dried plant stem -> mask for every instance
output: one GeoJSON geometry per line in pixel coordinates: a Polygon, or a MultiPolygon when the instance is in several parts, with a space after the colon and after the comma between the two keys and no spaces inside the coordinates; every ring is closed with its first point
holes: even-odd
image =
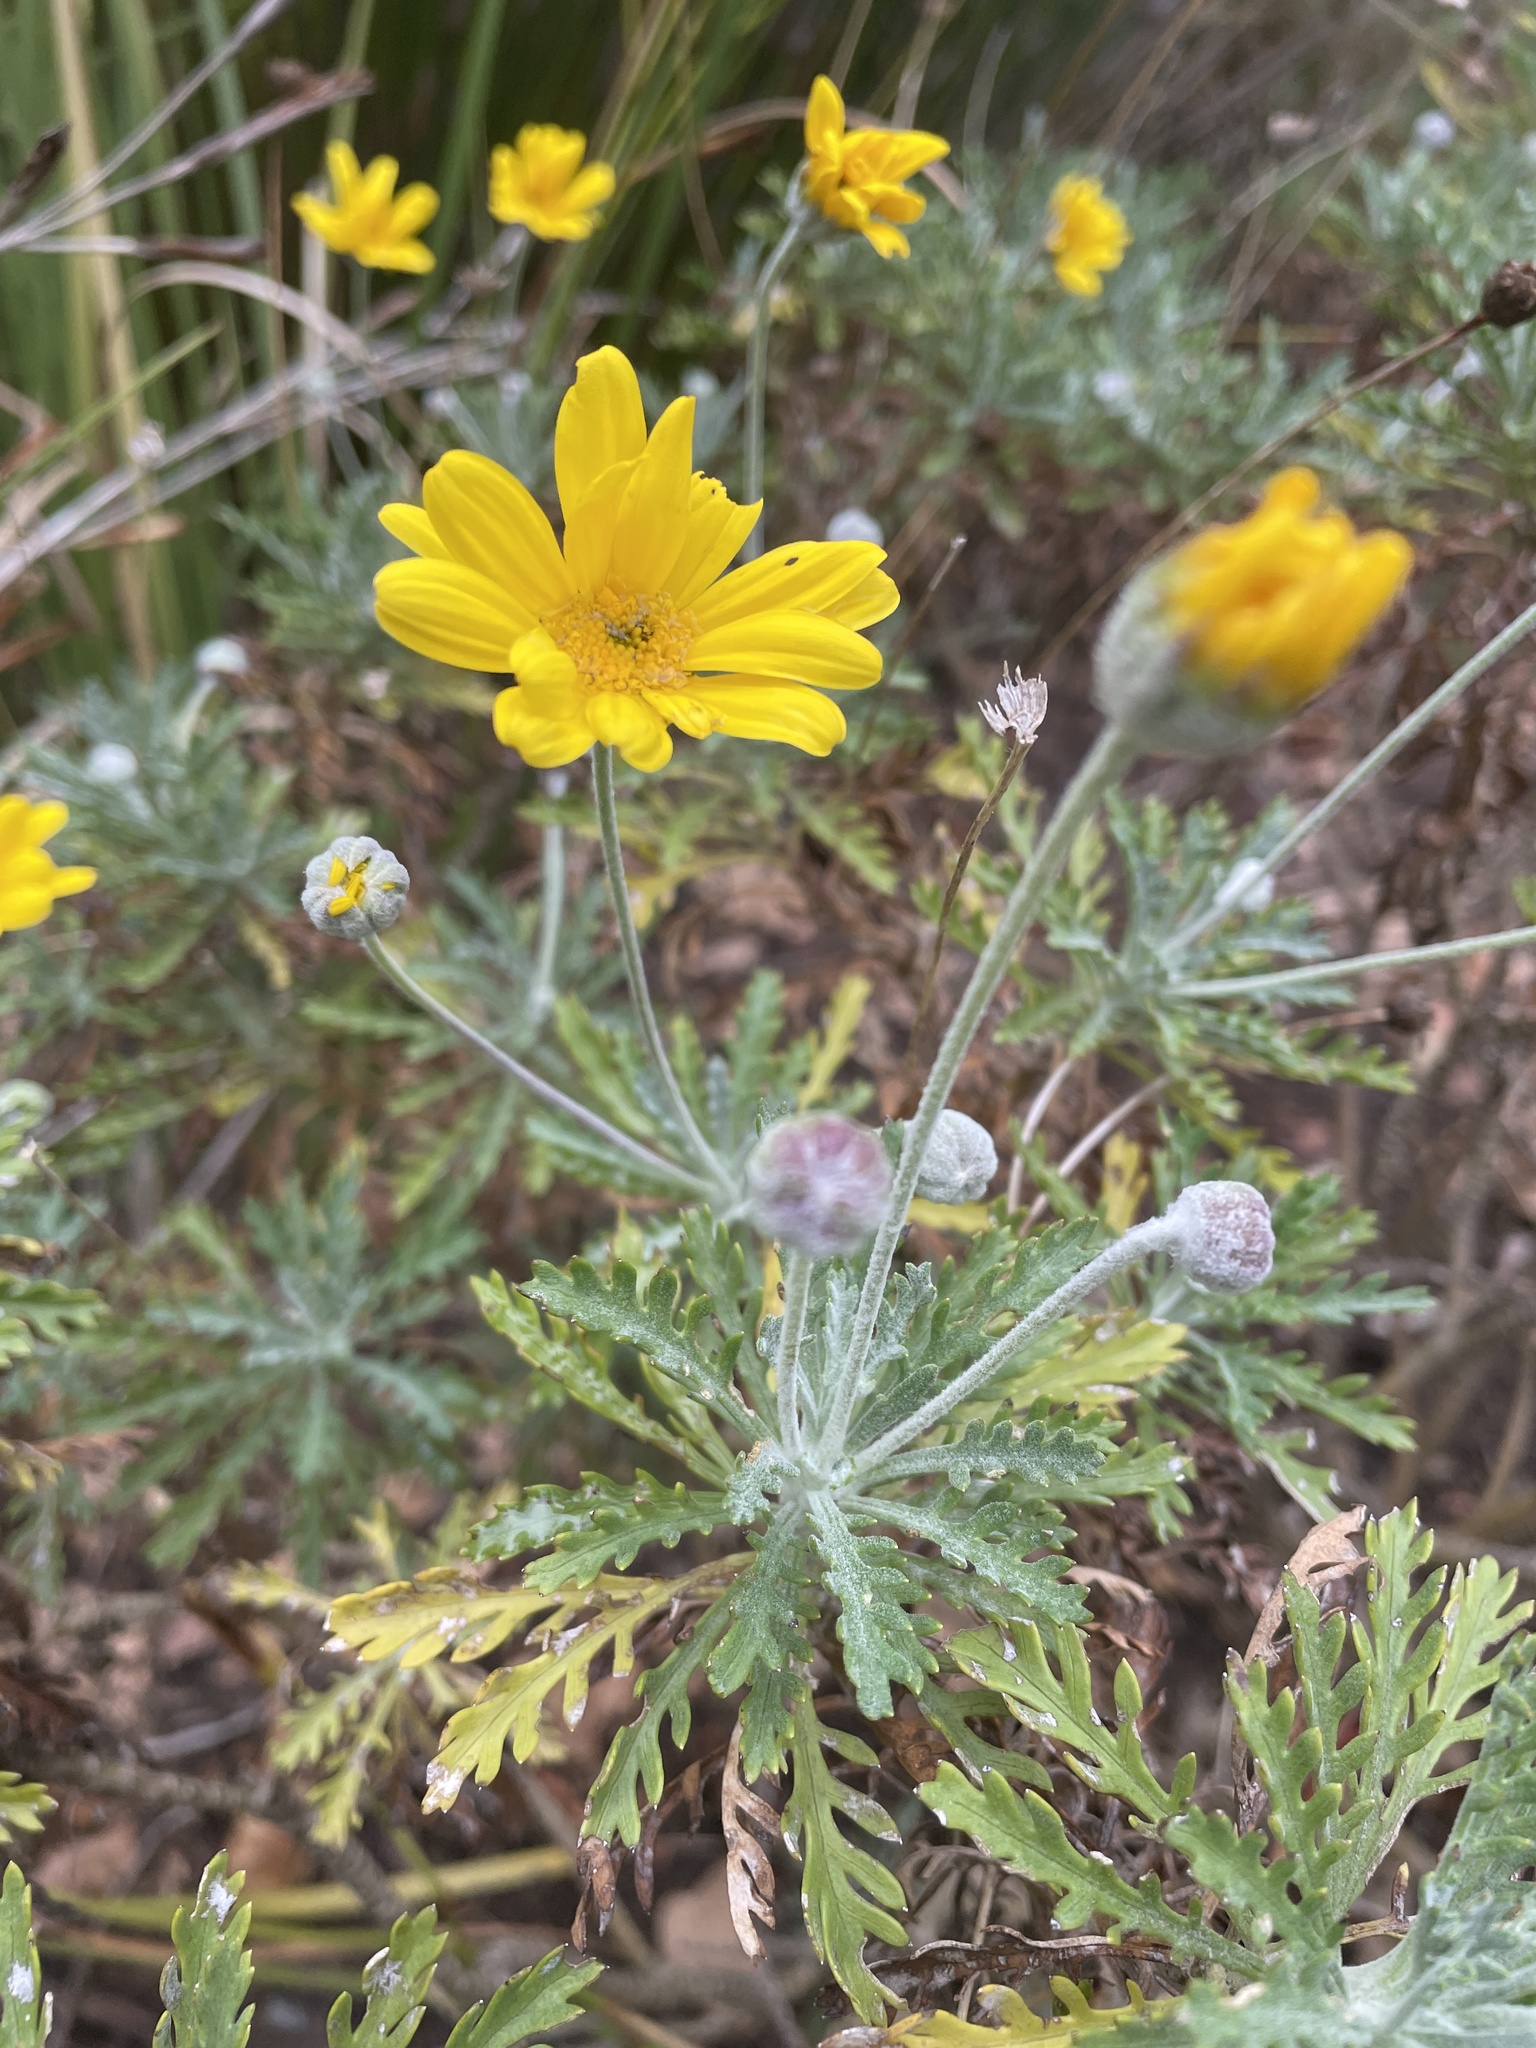
{"type": "Polygon", "coordinates": [[[371,961],[412,1001],[492,1060],[537,1099],[587,1130],[608,1147],[645,1167],[646,1171],[696,1195],[705,1191],[704,1184],[695,1174],[654,1152],[535,1073],[430,994],[375,935],[362,941],[371,961]]]}
{"type": "Polygon", "coordinates": [[[1406,370],[1433,353],[1459,341],[1487,323],[1480,312],[1347,385],[1249,455],[1167,523],[1115,573],[1098,587],[1052,639],[1036,662],[1044,670],[1140,568],[1191,527],[1208,508],[1292,442],[1300,438],[1353,399],[1406,370]]]}
{"type": "Polygon", "coordinates": [[[566,887],[566,865],[563,827],[552,823],[543,829],[541,853],[541,906],[534,977],[529,997],[529,1015],[540,1022],[553,1006],[556,993],[555,979],[566,887]]]}
{"type": "Polygon", "coordinates": [[[600,743],[594,750],[594,792],[606,870],[629,988],[648,1050],[667,1095],[680,1133],[710,1180],[720,1181],[720,1163],[698,1126],[673,1069],[648,988],[641,949],[630,902],[618,824],[611,748],[600,743]]]}
{"type": "Polygon", "coordinates": [[[1015,741],[999,775],[968,830],[960,848],[939,912],[928,966],[907,1049],[908,1069],[915,1059],[932,1004],[940,961],[951,915],[976,846],[1016,776],[1033,742],[1015,741]]]}
{"type": "MultiPolygon", "coordinates": [[[[1169,1076],[1160,1076],[1147,1083],[1109,1112],[1083,1136],[1062,1161],[1057,1171],[1061,1178],[1069,1178],[1097,1148],[1140,1108],[1153,1099],[1168,1085],[1169,1076]]],[[[1026,1232],[1039,1220],[1047,1205],[1044,1194],[1037,1194],[1026,1216],[1024,1226],[1026,1232]]]]}

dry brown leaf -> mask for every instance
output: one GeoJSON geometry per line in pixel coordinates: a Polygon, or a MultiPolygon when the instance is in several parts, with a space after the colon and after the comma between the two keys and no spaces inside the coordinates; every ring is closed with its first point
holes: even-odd
{"type": "Polygon", "coordinates": [[[731,1921],[743,1952],[754,1961],[761,1961],[766,1953],[754,1919],[770,1930],[775,1926],[775,1880],[770,1856],[760,1837],[779,1838],[779,1817],[769,1803],[743,1783],[740,1773],[741,1724],[738,1718],[728,1746],[721,1785],[722,1819],[727,1851],[727,1882],[731,1921]]]}

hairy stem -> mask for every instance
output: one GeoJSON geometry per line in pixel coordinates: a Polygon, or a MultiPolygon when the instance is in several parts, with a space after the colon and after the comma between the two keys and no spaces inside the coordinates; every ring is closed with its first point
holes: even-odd
{"type": "Polygon", "coordinates": [[[1536,944],[1536,924],[1427,945],[1323,961],[1251,975],[1171,984],[1169,994],[1217,997],[1233,994],[1288,993],[1295,987],[1312,982],[1323,982],[1377,968],[1420,964],[1463,957],[1477,952],[1501,950],[1524,944],[1536,944]]]}
{"type": "Polygon", "coordinates": [[[825,1467],[841,1454],[887,1281],[928,1142],[964,1058],[1028,928],[1038,913],[1044,895],[1064,866],[1078,829],[1094,812],[1103,793],[1135,758],[1136,744],[1111,726],[1102,733],[1059,801],[1002,912],[944,1036],[916,1112],[906,1127],[891,1194],[872,1246],[841,1377],[820,1447],[825,1467]]]}
{"type": "Polygon", "coordinates": [[[1107,1279],[1167,1245],[1174,1232],[1166,1218],[1158,1218],[1133,1228],[1095,1257],[994,1344],[968,1370],[912,1414],[858,1454],[849,1477],[862,1476],[927,1431],[953,1409],[979,1391],[1027,1347],[1034,1337],[1068,1312],[1107,1279]]]}
{"type": "Polygon", "coordinates": [[[528,1000],[529,1014],[536,1021],[542,1021],[553,1005],[556,993],[555,975],[565,897],[566,871],[563,827],[553,823],[543,829],[541,856],[541,896],[540,919],[534,977],[528,1000]]]}
{"type": "MultiPolygon", "coordinates": [[[[764,262],[753,291],[753,321],[746,347],[743,436],[744,440],[743,503],[760,502],[763,492],[765,445],[766,390],[773,290],[799,241],[805,220],[797,209],[792,211],[782,236],[764,262]]],[[[761,518],[741,548],[742,561],[754,560],[763,550],[763,531],[761,518]]]]}
{"type": "Polygon", "coordinates": [[[783,1271],[783,1316],[776,1369],[780,1443],[787,1455],[798,1457],[802,1448],[799,1394],[800,1390],[800,1355],[808,1314],[812,1261],[804,1252],[788,1250],[783,1271]]]}
{"type": "Polygon", "coordinates": [[[427,991],[374,934],[362,941],[364,949],[380,971],[417,1005],[467,1041],[506,1072],[537,1099],[587,1130],[616,1152],[644,1166],[647,1172],[697,1196],[708,1191],[699,1176],[654,1152],[523,1065],[427,991]]]}
{"type": "Polygon", "coordinates": [[[627,887],[615,800],[612,748],[600,743],[594,750],[594,791],[607,877],[616,917],[627,981],[650,1055],[665,1089],[680,1132],[693,1156],[713,1183],[722,1179],[721,1164],[697,1125],[673,1070],[650,995],[627,887]]]}

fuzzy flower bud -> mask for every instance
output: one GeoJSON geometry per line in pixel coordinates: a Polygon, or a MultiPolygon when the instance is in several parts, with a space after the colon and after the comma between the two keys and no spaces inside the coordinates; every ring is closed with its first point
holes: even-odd
{"type": "Polygon", "coordinates": [[[1110,721],[1148,751],[1199,758],[1255,745],[1327,686],[1403,587],[1413,563],[1408,541],[1388,529],[1358,534],[1345,514],[1321,504],[1320,482],[1311,470],[1293,467],[1274,476],[1253,513],[1237,523],[1212,525],[1153,561],[1133,577],[1107,620],[1095,653],[1095,699],[1110,721]]]}
{"type": "Polygon", "coordinates": [[[998,1167],[998,1157],[992,1135],[977,1121],[958,1111],[947,1109],[940,1112],[924,1153],[917,1183],[917,1194],[925,1199],[947,1205],[979,1200],[985,1193],[998,1167]]]}
{"type": "Polygon", "coordinates": [[[317,931],[359,941],[391,928],[405,907],[411,880],[404,865],[370,836],[342,836],[333,841],[330,847],[310,860],[306,868],[301,904],[317,931]]]}
{"type": "Polygon", "coordinates": [[[1275,1241],[1268,1205],[1259,1190],[1243,1182],[1211,1180],[1186,1187],[1167,1212],[1164,1220],[1174,1228],[1170,1247],[1176,1264],[1192,1279],[1214,1291],[1240,1293],[1260,1284],[1271,1272],[1275,1241]]]}
{"type": "Polygon", "coordinates": [[[798,1115],[773,1124],[764,1132],[746,1165],[750,1215],[761,1233],[815,1259],[850,1253],[864,1244],[874,1232],[890,1190],[892,1171],[879,1135],[872,1130],[834,1113],[798,1115]]]}

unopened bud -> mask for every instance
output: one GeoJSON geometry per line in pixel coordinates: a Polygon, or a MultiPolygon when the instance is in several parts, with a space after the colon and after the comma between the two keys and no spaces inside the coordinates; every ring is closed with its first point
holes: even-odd
{"type": "Polygon", "coordinates": [[[936,1203],[955,1204],[978,1200],[984,1195],[998,1167],[998,1155],[991,1135],[979,1122],[956,1110],[944,1109],[939,1115],[922,1158],[917,1185],[917,1195],[936,1203]]]}
{"type": "Polygon", "coordinates": [[[1507,259],[1493,272],[1484,285],[1479,310],[1484,320],[1500,328],[1512,328],[1536,317],[1536,264],[1507,259]]]}
{"type": "Polygon", "coordinates": [[[814,1259],[854,1252],[873,1235],[888,1197],[893,1174],[878,1133],[837,1114],[819,1113],[790,1117],[767,1128],[750,1157],[746,1171],[750,1215],[760,1232],[814,1259]]]}
{"type": "Polygon", "coordinates": [[[1199,1284],[1219,1292],[1241,1293],[1260,1284],[1270,1274],[1276,1243],[1268,1205],[1259,1190],[1243,1182],[1215,1180],[1187,1186],[1169,1209],[1164,1220],[1173,1226],[1174,1233],[1170,1246],[1176,1265],[1199,1284]]]}
{"type": "Polygon", "coordinates": [[[342,836],[307,864],[301,904],[317,931],[359,941],[390,928],[397,921],[406,904],[411,878],[402,863],[370,836],[342,836]]]}

